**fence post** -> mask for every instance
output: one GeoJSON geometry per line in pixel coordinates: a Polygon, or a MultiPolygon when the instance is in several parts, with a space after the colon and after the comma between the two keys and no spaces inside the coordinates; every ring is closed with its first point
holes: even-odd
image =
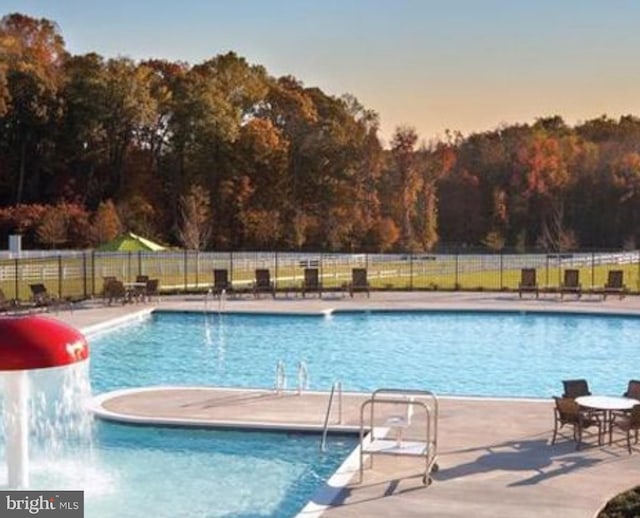
{"type": "Polygon", "coordinates": [[[62,299],[62,277],[63,273],[62,264],[62,257],[59,253],[58,258],[58,299],[62,299]]]}
{"type": "Polygon", "coordinates": [[[95,286],[95,257],[96,253],[95,250],[92,250],[91,255],[91,274],[92,278],[91,283],[91,289],[92,297],[96,295],[95,286]]]}
{"type": "Polygon", "coordinates": [[[229,254],[229,261],[230,277],[230,281],[232,284],[234,275],[233,276],[234,270],[234,266],[233,268],[234,263],[233,256],[233,251],[230,251],[229,254]]]}
{"type": "Polygon", "coordinates": [[[455,252],[455,269],[454,286],[454,290],[458,290],[459,288],[459,252],[457,249],[455,252]]]}
{"type": "Polygon", "coordinates": [[[503,275],[503,253],[502,248],[499,252],[499,282],[501,292],[504,288],[503,275]]]}
{"type": "Polygon", "coordinates": [[[87,276],[86,251],[84,251],[82,255],[82,271],[83,293],[83,297],[84,299],[88,298],[87,295],[87,276]]]}
{"type": "Polygon", "coordinates": [[[187,291],[188,281],[188,275],[187,271],[188,261],[187,251],[185,248],[184,253],[184,261],[183,265],[184,269],[184,289],[185,293],[187,291]]]}
{"type": "Polygon", "coordinates": [[[142,252],[140,251],[139,250],[137,255],[138,257],[138,270],[137,275],[142,275],[142,252]]]}
{"type": "Polygon", "coordinates": [[[131,261],[132,253],[130,250],[127,255],[127,280],[130,281],[131,281],[131,261]]]}
{"type": "Polygon", "coordinates": [[[196,249],[195,254],[195,285],[196,290],[198,289],[199,285],[199,275],[200,261],[199,250],[196,249]]]}
{"type": "Polygon", "coordinates": [[[15,297],[16,300],[20,300],[19,291],[19,260],[20,259],[16,258],[14,263],[15,269],[14,274],[15,272],[14,279],[15,283],[14,287],[15,297]]]}
{"type": "Polygon", "coordinates": [[[278,287],[278,253],[276,250],[275,255],[275,271],[274,286],[274,290],[277,291],[278,287]]]}
{"type": "MultiPolygon", "coordinates": [[[[592,251],[591,272],[591,288],[593,289],[595,285],[595,253],[596,252],[592,251]]],[[[639,263],[639,268],[640,266],[640,261],[639,263]]]]}
{"type": "Polygon", "coordinates": [[[410,253],[409,257],[410,261],[410,270],[409,289],[411,291],[413,291],[413,253],[410,253]]]}

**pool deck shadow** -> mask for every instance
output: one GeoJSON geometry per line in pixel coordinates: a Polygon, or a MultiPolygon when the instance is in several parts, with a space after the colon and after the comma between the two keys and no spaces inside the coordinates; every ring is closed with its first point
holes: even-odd
{"type": "MultiPolygon", "coordinates": [[[[422,485],[420,459],[386,456],[376,457],[373,468],[365,470],[364,482],[356,484],[357,470],[352,467],[354,479],[331,495],[331,507],[322,514],[328,517],[468,517],[548,517],[591,518],[615,494],[637,485],[640,468],[640,445],[635,445],[630,456],[621,435],[610,445],[598,446],[596,437],[585,434],[583,449],[577,451],[568,431],[552,446],[553,405],[551,400],[464,398],[441,398],[438,440],[438,472],[433,474],[433,483],[427,487],[422,485]]],[[[177,389],[153,388],[137,393],[117,395],[101,405],[111,412],[139,420],[237,427],[295,428],[317,433],[322,427],[328,396],[327,392],[286,393],[278,396],[273,391],[198,387],[177,389]]],[[[332,299],[287,297],[280,299],[240,297],[226,301],[223,311],[318,314],[332,310],[387,309],[418,310],[546,311],[640,315],[640,297],[609,298],[605,301],[593,297],[560,301],[555,297],[518,299],[517,293],[405,293],[383,292],[366,297],[332,299]]],[[[182,311],[203,311],[203,300],[192,296],[189,301],[182,297],[164,297],[160,303],[106,307],[96,301],[78,305],[74,311],[61,311],[53,316],[82,329],[92,328],[104,322],[157,308],[182,311]]],[[[359,424],[359,408],[366,395],[345,393],[343,405],[343,424],[338,426],[335,411],[332,420],[335,431],[356,430],[359,424]]],[[[315,503],[321,505],[329,503],[325,493],[318,496],[315,503]]],[[[309,511],[305,516],[317,516],[317,512],[309,511]]]]}

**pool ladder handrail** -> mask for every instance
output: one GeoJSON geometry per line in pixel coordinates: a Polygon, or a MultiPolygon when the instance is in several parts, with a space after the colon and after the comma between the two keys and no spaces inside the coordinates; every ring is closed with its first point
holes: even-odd
{"type": "Polygon", "coordinates": [[[276,367],[275,386],[276,393],[281,394],[286,388],[286,372],[284,363],[282,360],[278,360],[276,367]]]}
{"type": "Polygon", "coordinates": [[[303,390],[309,389],[309,375],[307,366],[305,361],[298,361],[297,376],[298,383],[297,394],[301,395],[303,390]]]}
{"type": "Polygon", "coordinates": [[[320,452],[326,452],[326,442],[328,431],[330,417],[336,388],[338,391],[338,424],[342,424],[342,385],[341,381],[335,381],[332,386],[325,416],[322,435],[320,446],[320,452]]]}
{"type": "Polygon", "coordinates": [[[223,288],[220,292],[219,294],[218,307],[218,313],[220,313],[225,309],[226,299],[226,289],[223,288]]]}

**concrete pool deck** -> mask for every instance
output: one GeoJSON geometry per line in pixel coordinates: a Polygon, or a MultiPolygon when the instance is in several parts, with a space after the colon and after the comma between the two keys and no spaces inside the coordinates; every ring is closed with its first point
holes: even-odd
{"type": "MultiPolygon", "coordinates": [[[[637,484],[640,470],[640,445],[629,455],[621,436],[614,436],[614,444],[598,447],[594,437],[586,435],[584,448],[577,452],[574,442],[562,436],[553,447],[549,444],[553,425],[553,406],[551,401],[486,399],[482,398],[441,398],[437,454],[440,470],[433,475],[434,483],[426,488],[422,485],[420,460],[413,458],[377,457],[374,469],[366,470],[363,484],[350,483],[340,492],[338,500],[322,515],[330,517],[392,516],[485,517],[592,517],[609,498],[637,484]]],[[[167,391],[162,389],[119,396],[103,404],[109,411],[146,418],[153,416],[168,419],[197,419],[204,423],[242,426],[263,423],[321,427],[327,403],[327,393],[314,393],[277,395],[270,391],[258,391],[199,388],[167,391]]],[[[584,296],[580,301],[569,297],[562,301],[556,296],[527,297],[521,301],[514,293],[416,293],[382,292],[352,299],[331,295],[322,299],[286,297],[254,299],[247,297],[227,300],[220,309],[216,301],[207,305],[210,310],[261,312],[312,313],[334,310],[389,309],[557,311],[633,314],[640,315],[640,297],[621,299],[584,296]]],[[[95,328],[102,323],[152,309],[204,310],[203,296],[175,296],[150,304],[104,307],[99,301],[83,303],[73,311],[63,311],[51,315],[82,329],[95,328]]],[[[344,423],[351,426],[359,423],[358,409],[363,395],[346,394],[344,409],[344,423]]],[[[620,380],[621,389],[628,380],[620,380]]]]}

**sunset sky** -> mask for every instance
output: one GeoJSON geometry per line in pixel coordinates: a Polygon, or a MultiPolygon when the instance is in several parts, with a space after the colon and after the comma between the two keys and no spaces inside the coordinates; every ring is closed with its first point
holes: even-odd
{"type": "Polygon", "coordinates": [[[383,138],[387,139],[398,124],[414,126],[425,141],[444,134],[445,128],[468,133],[492,129],[504,123],[531,122],[537,117],[559,114],[571,124],[605,114],[614,117],[631,113],[640,116],[640,2],[633,0],[600,1],[584,0],[219,0],[2,0],[0,15],[16,12],[57,21],[71,53],[78,54],[94,51],[106,57],[125,55],[137,60],[152,57],[195,63],[232,49],[252,63],[263,64],[273,76],[292,74],[309,86],[318,86],[331,95],[352,94],[380,115],[383,138]]]}

